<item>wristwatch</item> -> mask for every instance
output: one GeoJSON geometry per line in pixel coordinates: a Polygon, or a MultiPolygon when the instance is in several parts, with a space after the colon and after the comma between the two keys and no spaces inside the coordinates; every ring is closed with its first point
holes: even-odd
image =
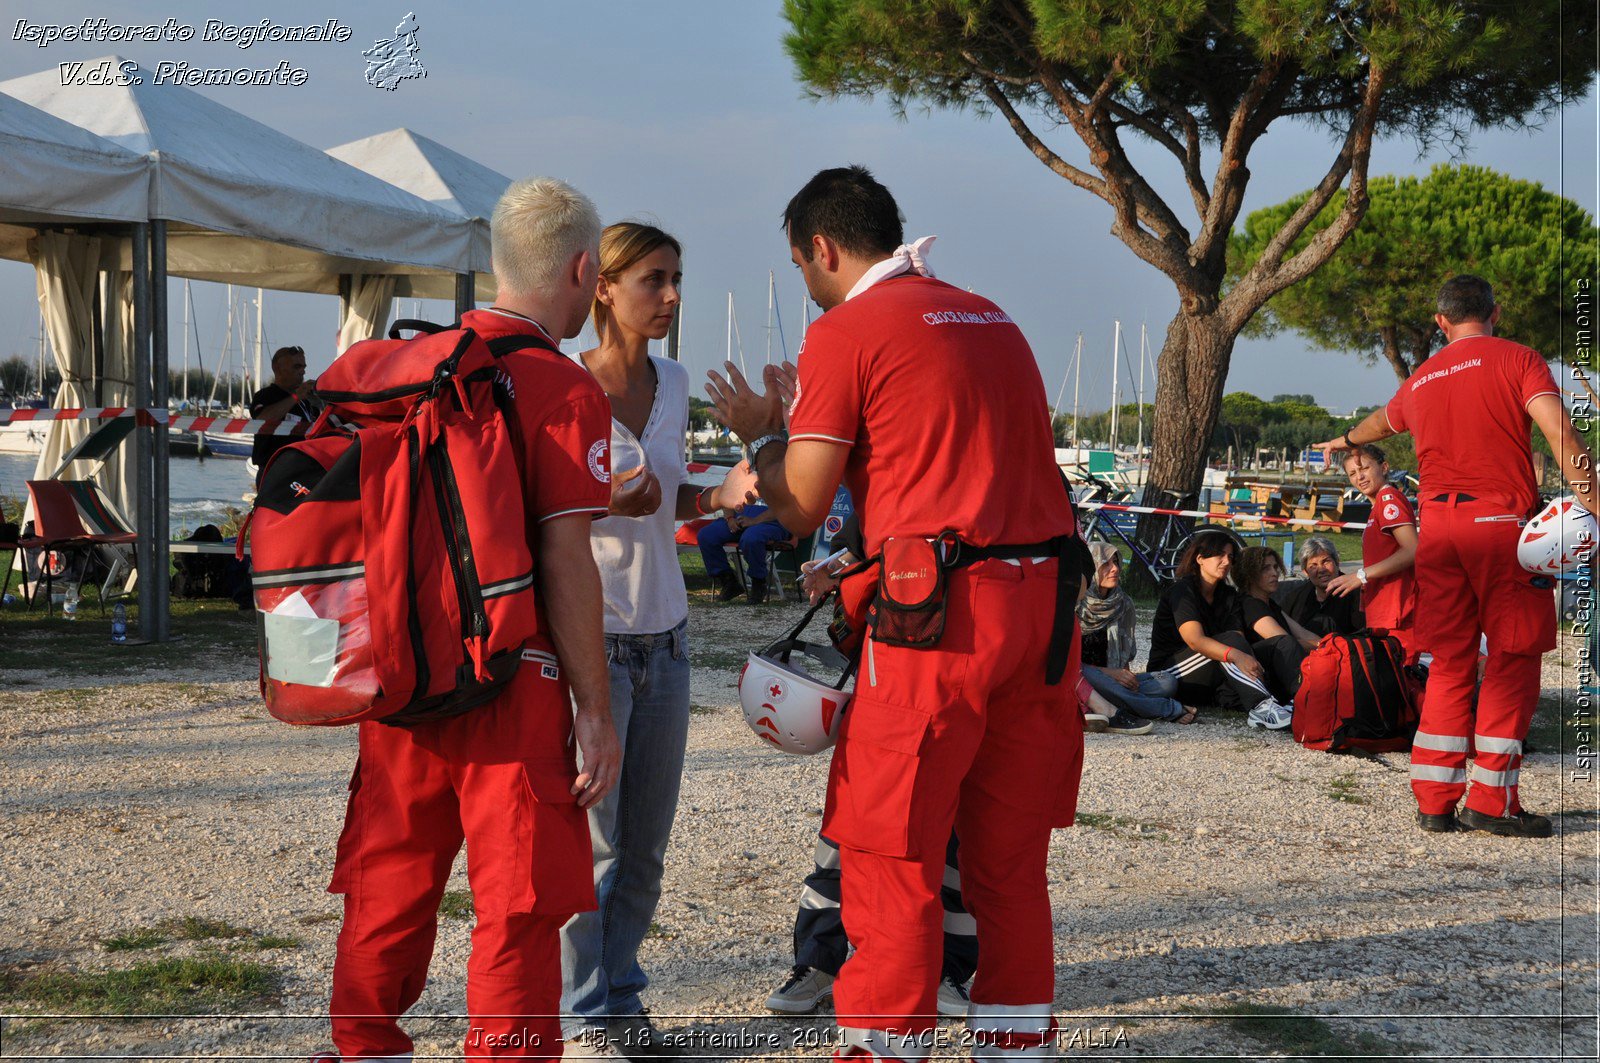
{"type": "Polygon", "coordinates": [[[756,466],[757,456],[764,447],[773,442],[787,442],[787,432],[782,432],[763,435],[744,447],[744,456],[753,470],[756,466]]]}
{"type": "Polygon", "coordinates": [[[1368,577],[1365,567],[1357,568],[1355,575],[1359,583],[1363,586],[1367,585],[1368,581],[1368,577]]]}

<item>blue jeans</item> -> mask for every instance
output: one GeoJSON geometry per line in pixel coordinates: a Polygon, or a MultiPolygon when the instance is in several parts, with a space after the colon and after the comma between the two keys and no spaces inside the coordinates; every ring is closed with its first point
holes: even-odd
{"type": "Polygon", "coordinates": [[[766,546],[768,542],[787,540],[791,534],[775,521],[762,522],[741,530],[730,530],[725,521],[718,519],[700,529],[697,538],[707,574],[714,578],[719,578],[732,570],[723,547],[737,540],[751,580],[766,580],[768,573],[768,557],[766,546]]]}
{"type": "Polygon", "coordinates": [[[1145,718],[1161,720],[1172,720],[1181,717],[1185,711],[1184,706],[1172,696],[1178,691],[1178,677],[1166,673],[1152,672],[1137,674],[1138,691],[1131,691],[1113,678],[1104,669],[1085,665],[1082,670],[1085,679],[1093,689],[1117,706],[1145,718]]]}
{"type": "Polygon", "coordinates": [[[637,1014],[643,1007],[639,994],[649,982],[637,961],[637,951],[651,924],[660,897],[664,859],[679,797],[689,721],[690,680],[685,621],[669,632],[651,635],[606,635],[613,721],[624,753],[618,786],[588,810],[598,910],[577,914],[561,929],[562,1035],[570,1038],[587,1028],[604,1027],[606,1016],[637,1014]]]}

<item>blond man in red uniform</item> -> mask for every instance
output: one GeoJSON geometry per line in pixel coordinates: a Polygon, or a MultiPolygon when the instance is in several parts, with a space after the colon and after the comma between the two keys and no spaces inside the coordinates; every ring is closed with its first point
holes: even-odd
{"type": "Polygon", "coordinates": [[[467,973],[467,1058],[557,1059],[562,1055],[558,1021],[561,986],[559,928],[572,914],[594,907],[591,848],[585,811],[614,785],[621,760],[610,714],[600,583],[590,546],[590,526],[609,506],[610,403],[588,372],[554,350],[559,338],[576,336],[587,314],[598,275],[599,220],[589,199],[559,181],[543,179],[514,183],[500,200],[492,220],[493,257],[500,288],[495,307],[464,314],[463,323],[489,341],[524,336],[523,348],[503,355],[496,381],[515,443],[534,554],[538,628],[512,681],[494,701],[456,717],[411,727],[361,723],[359,756],[330,891],[345,894],[345,916],[336,951],[331,1008],[336,1053],[314,1057],[322,1063],[411,1060],[412,1042],[396,1021],[422,993],[433,947],[438,908],[455,857],[465,841],[476,921],[467,973]],[[574,735],[584,763],[579,775],[571,748],[574,735]]]}
{"type": "Polygon", "coordinates": [[[1410,430],[1420,462],[1417,630],[1419,648],[1433,654],[1427,697],[1412,753],[1412,786],[1419,806],[1418,823],[1425,831],[1480,830],[1508,836],[1548,837],[1551,820],[1523,810],[1517,795],[1523,744],[1539,694],[1541,655],[1557,644],[1552,580],[1523,570],[1515,555],[1521,527],[1538,509],[1539,499],[1530,446],[1530,424],[1539,425],[1578,501],[1594,506],[1593,458],[1575,432],[1549,368],[1536,351],[1493,336],[1501,312],[1488,282],[1465,274],[1451,279],[1441,289],[1435,321],[1449,342],[1412,374],[1386,406],[1374,412],[1340,439],[1317,444],[1326,454],[1410,430]],[[1488,653],[1474,720],[1472,703],[1480,634],[1487,637],[1488,653]],[[1468,791],[1467,751],[1476,749],[1468,791]],[[1465,791],[1464,808],[1453,814],[1465,791]]]}
{"type": "Polygon", "coordinates": [[[1400,639],[1410,658],[1418,655],[1413,630],[1416,595],[1414,565],[1418,542],[1415,514],[1412,505],[1402,492],[1387,480],[1389,468],[1383,451],[1373,443],[1362,444],[1344,455],[1344,469],[1353,486],[1369,499],[1373,508],[1362,537],[1362,565],[1355,573],[1340,575],[1329,583],[1328,592],[1340,596],[1358,592],[1367,627],[1390,631],[1400,639]]]}
{"type": "MultiPolygon", "coordinates": [[[[768,372],[768,394],[754,393],[732,365],[708,387],[724,420],[748,443],[761,495],[787,527],[805,533],[822,523],[842,477],[855,497],[869,557],[893,540],[913,548],[945,532],[962,544],[945,552],[947,592],[944,634],[930,649],[888,644],[880,621],[865,646],[854,697],[832,762],[823,832],[840,844],[844,925],[856,949],[834,988],[843,1056],[917,1060],[929,1055],[942,950],[941,880],[952,826],[962,839],[962,882],[977,928],[981,958],[967,1012],[978,1058],[1054,1058],[1052,916],[1044,873],[1050,830],[1072,823],[1082,756],[1082,721],[1073,697],[1078,671],[1070,595],[1062,602],[1062,568],[1075,594],[1082,571],[1070,501],[1054,463],[1048,404],[1033,354],[1017,326],[994,303],[933,278],[922,258],[928,239],[904,246],[899,211],[888,191],[860,166],[821,171],[795,196],[784,213],[791,251],[812,296],[826,311],[807,331],[786,443],[783,439],[782,372],[768,372]]],[[[881,587],[924,575],[891,569],[881,587]]]]}

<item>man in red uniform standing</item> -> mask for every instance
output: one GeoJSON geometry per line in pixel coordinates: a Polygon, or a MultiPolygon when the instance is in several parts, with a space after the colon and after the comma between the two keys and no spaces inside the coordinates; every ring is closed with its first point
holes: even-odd
{"type": "Polygon", "coordinates": [[[1424,710],[1413,748],[1411,777],[1422,830],[1479,830],[1509,836],[1548,837],[1551,820],[1522,809],[1517,792],[1523,744],[1538,699],[1541,655],[1557,644],[1552,580],[1526,572],[1515,557],[1520,529],[1540,506],[1530,446],[1530,422],[1539,425],[1578,501],[1593,508],[1595,487],[1592,457],[1574,430],[1550,370],[1536,351],[1492,335],[1501,315],[1490,285],[1476,276],[1454,276],[1441,288],[1435,321],[1449,342],[1412,374],[1386,406],[1374,412],[1341,438],[1316,445],[1326,454],[1410,430],[1420,462],[1420,528],[1416,565],[1418,646],[1434,655],[1424,710]],[[1471,703],[1481,634],[1487,637],[1488,655],[1474,719],[1471,703]],[[1467,751],[1477,749],[1468,791],[1467,751]],[[1467,798],[1458,816],[1453,813],[1464,792],[1467,798]]]}
{"type": "Polygon", "coordinates": [[[476,921],[467,973],[467,1058],[558,1059],[562,1053],[557,1018],[561,988],[559,928],[572,914],[595,907],[586,808],[601,798],[616,781],[621,759],[610,715],[600,584],[590,545],[590,525],[609,505],[610,404],[590,374],[555,351],[558,339],[577,335],[593,298],[598,270],[599,219],[588,199],[562,182],[542,179],[514,183],[498,203],[492,222],[493,260],[500,287],[495,307],[467,312],[462,322],[488,340],[523,336],[501,359],[496,383],[513,437],[535,560],[538,628],[512,681],[494,701],[456,717],[409,727],[362,722],[359,756],[330,891],[345,894],[345,917],[336,952],[331,1009],[336,1052],[319,1061],[411,1060],[412,1042],[396,1021],[422,993],[433,947],[439,904],[456,855],[465,840],[476,921]],[[584,770],[577,773],[571,748],[575,734],[584,770]]]}
{"type": "Polygon", "coordinates": [[[1072,823],[1082,756],[1082,722],[1073,695],[1078,670],[1070,617],[1082,570],[1070,501],[1055,464],[1048,404],[1033,354],[1015,323],[993,303],[933,278],[921,256],[931,239],[904,246],[898,208],[887,190],[860,166],[821,171],[791,200],[783,216],[793,258],[823,313],[807,332],[786,440],[780,371],[768,370],[766,395],[755,393],[732,365],[708,387],[725,422],[746,441],[760,494],[786,527],[804,533],[823,523],[842,477],[857,500],[867,554],[883,554],[876,625],[865,645],[855,693],[833,757],[823,831],[840,844],[844,926],[856,949],[835,985],[842,1055],[915,1061],[930,1054],[942,945],[941,884],[951,827],[962,839],[962,878],[982,954],[968,1013],[977,1058],[1053,1058],[1054,959],[1045,863],[1050,830],[1072,823]],[[938,593],[936,572],[944,576],[944,629],[933,646],[914,647],[892,633],[881,596],[910,600],[938,593]]]}

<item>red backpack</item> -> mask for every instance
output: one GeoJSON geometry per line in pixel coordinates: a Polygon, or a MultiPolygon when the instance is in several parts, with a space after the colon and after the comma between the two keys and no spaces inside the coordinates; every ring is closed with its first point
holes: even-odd
{"type": "Polygon", "coordinates": [[[1301,667],[1302,681],[1295,698],[1292,728],[1295,740],[1307,748],[1337,751],[1356,749],[1379,752],[1409,749],[1421,714],[1413,677],[1405,666],[1406,653],[1398,639],[1379,629],[1355,635],[1328,634],[1304,660],[1301,667]]]}
{"type": "Polygon", "coordinates": [[[519,470],[510,429],[494,387],[497,355],[549,343],[533,336],[496,339],[492,348],[472,330],[405,321],[395,324],[388,339],[356,342],[317,381],[317,393],[329,406],[303,440],[276,452],[264,468],[249,526],[263,693],[270,714],[287,723],[329,725],[375,720],[404,725],[460,714],[493,698],[515,673],[535,624],[534,573],[519,470]],[[402,328],[423,333],[409,340],[399,338],[402,328]]]}

